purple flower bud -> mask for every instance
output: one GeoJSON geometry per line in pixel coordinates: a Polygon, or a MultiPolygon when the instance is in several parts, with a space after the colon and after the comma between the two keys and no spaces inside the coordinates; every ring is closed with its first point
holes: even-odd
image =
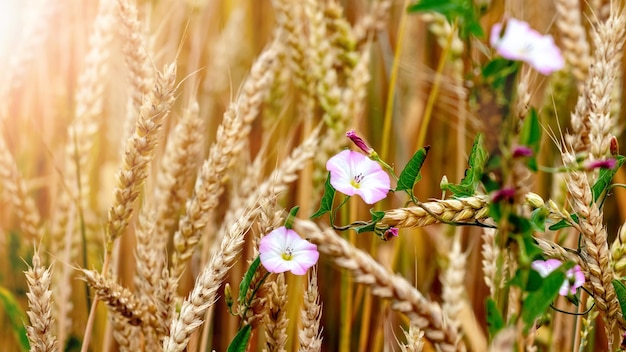
{"type": "Polygon", "coordinates": [[[497,203],[501,201],[505,201],[512,202],[515,195],[515,189],[510,187],[508,188],[503,188],[494,192],[491,197],[492,201],[492,202],[497,203]]]}
{"type": "Polygon", "coordinates": [[[530,157],[534,154],[533,153],[532,149],[526,146],[516,146],[513,150],[512,154],[513,158],[526,157],[530,157]]]}
{"type": "Polygon", "coordinates": [[[362,150],[365,154],[370,155],[374,150],[366,144],[364,140],[359,136],[358,136],[354,130],[351,130],[346,133],[346,135],[358,148],[362,150]]]}
{"type": "Polygon", "coordinates": [[[617,162],[616,163],[616,159],[612,158],[607,158],[609,159],[599,160],[586,161],[583,166],[586,170],[593,170],[598,168],[611,169],[615,167],[617,162]]]}
{"type": "Polygon", "coordinates": [[[398,229],[398,228],[391,227],[387,229],[383,235],[383,240],[387,241],[392,239],[394,237],[398,237],[399,230],[398,229]]]}

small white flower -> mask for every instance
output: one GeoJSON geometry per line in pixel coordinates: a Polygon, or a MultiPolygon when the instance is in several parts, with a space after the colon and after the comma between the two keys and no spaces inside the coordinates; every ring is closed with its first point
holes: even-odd
{"type": "Polygon", "coordinates": [[[308,269],[316,263],[319,257],[319,253],[315,245],[301,238],[295,231],[282,226],[272,231],[261,239],[259,248],[261,264],[270,272],[279,273],[290,271],[296,275],[304,275],[308,269]]]}

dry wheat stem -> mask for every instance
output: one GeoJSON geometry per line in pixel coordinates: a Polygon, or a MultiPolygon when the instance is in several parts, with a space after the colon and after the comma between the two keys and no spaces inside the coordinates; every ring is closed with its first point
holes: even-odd
{"type": "Polygon", "coordinates": [[[445,324],[444,315],[439,304],[425,298],[405,279],[389,272],[380,264],[375,261],[370,255],[354,247],[331,229],[320,229],[314,222],[303,220],[297,220],[294,227],[298,233],[304,234],[311,242],[316,244],[320,253],[327,255],[336,265],[349,271],[352,275],[356,282],[370,286],[373,295],[392,300],[392,309],[407,315],[415,326],[424,331],[425,337],[443,351],[452,351],[465,350],[464,344],[459,338],[455,330],[445,324]]]}
{"type": "Polygon", "coordinates": [[[217,299],[217,292],[231,267],[235,264],[243,247],[245,234],[249,227],[245,225],[252,221],[250,212],[247,213],[230,226],[230,230],[222,237],[219,251],[215,253],[196,279],[194,287],[182,304],[179,315],[171,322],[170,333],[163,342],[164,352],[183,351],[187,347],[191,334],[203,324],[207,309],[213,305],[217,299]]]}
{"type": "Polygon", "coordinates": [[[489,217],[488,196],[479,195],[477,196],[444,200],[437,200],[423,203],[422,207],[418,206],[394,209],[386,212],[384,218],[379,222],[378,226],[383,227],[394,227],[398,228],[409,227],[420,227],[438,223],[442,220],[453,222],[468,222],[484,220],[489,217]],[[437,216],[437,217],[432,216],[431,213],[437,216]]]}
{"type": "Polygon", "coordinates": [[[308,274],[308,283],[304,295],[303,309],[301,313],[300,327],[298,335],[300,346],[299,352],[317,352],[321,351],[322,339],[321,322],[322,306],[320,300],[317,273],[317,267],[313,267],[308,274]]]}
{"type": "Polygon", "coordinates": [[[282,273],[275,276],[276,279],[268,282],[270,287],[268,297],[269,308],[266,315],[265,324],[266,347],[265,351],[274,352],[286,352],[287,332],[288,321],[287,314],[287,285],[285,282],[285,274],[282,273]]]}
{"type": "Polygon", "coordinates": [[[32,265],[25,274],[29,290],[26,294],[29,304],[29,309],[27,313],[30,323],[26,328],[28,338],[32,352],[49,352],[58,351],[57,339],[52,332],[52,328],[54,324],[54,320],[51,313],[52,299],[52,291],[50,290],[51,276],[51,268],[46,268],[42,265],[38,250],[35,250],[32,260],[32,265]]]}
{"type": "Polygon", "coordinates": [[[191,257],[200,241],[202,231],[208,223],[212,211],[217,207],[220,196],[223,190],[222,181],[230,162],[242,149],[251,128],[251,124],[257,116],[262,103],[275,76],[276,64],[276,58],[279,49],[277,45],[270,45],[253,64],[250,76],[245,82],[239,97],[224,114],[224,118],[218,130],[216,140],[209,150],[209,155],[203,164],[197,177],[192,197],[187,202],[185,215],[180,218],[178,229],[174,236],[174,251],[172,259],[172,276],[177,277],[183,272],[185,264],[191,257]]]}
{"type": "Polygon", "coordinates": [[[154,156],[154,150],[160,137],[160,130],[164,119],[168,114],[174,99],[176,72],[176,62],[166,66],[163,72],[158,72],[153,89],[141,106],[134,133],[126,142],[123,165],[116,176],[117,183],[114,193],[115,197],[114,202],[108,211],[108,220],[106,228],[107,242],[107,252],[111,252],[114,241],[124,233],[133,211],[134,203],[139,195],[141,187],[148,176],[148,167],[154,156]]]}

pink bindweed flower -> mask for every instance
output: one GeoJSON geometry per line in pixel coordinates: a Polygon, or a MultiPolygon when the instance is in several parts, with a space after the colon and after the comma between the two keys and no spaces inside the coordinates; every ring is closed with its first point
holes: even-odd
{"type": "Polygon", "coordinates": [[[491,30],[490,41],[491,46],[504,58],[512,60],[518,60],[526,62],[542,74],[547,75],[553,72],[561,69],[564,65],[564,60],[559,49],[555,44],[551,35],[542,35],[531,28],[528,23],[513,18],[506,20],[506,25],[502,23],[494,24],[491,30]],[[504,33],[501,31],[505,25],[504,33]]]}
{"type": "Polygon", "coordinates": [[[358,136],[354,130],[351,130],[346,133],[346,137],[347,137],[360,149],[366,154],[369,155],[374,151],[374,149],[367,145],[365,141],[359,136],[358,136]]]}
{"type": "Polygon", "coordinates": [[[607,158],[609,159],[586,161],[583,165],[584,169],[587,170],[593,170],[598,168],[611,169],[615,167],[617,163],[616,159],[612,158],[607,158]]]}
{"type": "MultiPolygon", "coordinates": [[[[566,278],[559,290],[559,294],[562,296],[574,295],[576,293],[576,289],[584,284],[585,280],[584,274],[578,264],[566,272],[566,278]]],[[[549,259],[545,261],[541,260],[532,261],[531,267],[539,273],[542,277],[546,277],[563,263],[556,259],[549,259]]]]}
{"type": "Polygon", "coordinates": [[[348,150],[344,150],[328,160],[326,167],[330,174],[330,183],[336,190],[349,196],[358,195],[368,204],[373,204],[385,198],[390,189],[390,179],[388,175],[379,164],[360,153],[348,150]]]}
{"type": "Polygon", "coordinates": [[[289,271],[296,275],[304,275],[308,269],[316,263],[319,257],[319,253],[315,245],[303,239],[293,230],[281,226],[265,236],[261,238],[259,249],[261,263],[269,272],[278,273],[289,271]]]}

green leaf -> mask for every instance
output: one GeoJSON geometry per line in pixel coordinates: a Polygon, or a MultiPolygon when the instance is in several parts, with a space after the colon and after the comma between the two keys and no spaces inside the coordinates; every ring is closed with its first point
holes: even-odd
{"type": "Polygon", "coordinates": [[[465,39],[471,34],[480,37],[484,35],[482,28],[478,19],[478,13],[471,0],[420,0],[418,3],[411,5],[407,8],[407,12],[436,12],[444,15],[449,23],[458,22],[460,31],[460,36],[465,39]]]}
{"type": "Polygon", "coordinates": [[[530,292],[524,301],[521,317],[526,325],[525,328],[526,331],[532,326],[537,318],[546,311],[546,310],[558,295],[561,286],[566,278],[565,273],[561,270],[556,270],[543,279],[543,282],[540,288],[536,291],[530,292]]]}
{"type": "Polygon", "coordinates": [[[536,110],[532,107],[525,118],[521,129],[519,143],[524,146],[529,147],[533,152],[533,156],[528,158],[527,165],[531,170],[536,171],[538,170],[537,161],[536,157],[538,153],[541,141],[542,130],[536,110]]]}
{"type": "Polygon", "coordinates": [[[600,169],[597,181],[592,188],[592,192],[594,201],[597,201],[602,193],[606,190],[610,183],[612,179],[618,170],[624,163],[626,161],[626,157],[619,155],[616,158],[616,166],[611,169],[600,169]]]}
{"type": "Polygon", "coordinates": [[[449,190],[457,197],[468,197],[474,195],[477,187],[480,183],[483,175],[485,164],[488,158],[488,154],[484,147],[484,137],[480,134],[478,134],[475,139],[468,161],[469,167],[465,172],[465,176],[459,185],[452,184],[448,184],[443,187],[443,190],[449,190]]]}
{"type": "Polygon", "coordinates": [[[243,305],[245,302],[246,295],[250,287],[251,282],[260,264],[260,256],[257,256],[256,258],[250,265],[240,284],[238,302],[243,305]]]}
{"type": "Polygon", "coordinates": [[[299,210],[299,206],[294,206],[290,211],[285,221],[285,225],[284,226],[288,229],[292,229],[293,225],[293,222],[296,217],[299,210]]]}
{"type": "Polygon", "coordinates": [[[375,231],[376,227],[376,223],[382,219],[384,217],[385,213],[384,211],[375,211],[373,208],[369,210],[372,217],[372,221],[369,224],[361,226],[355,227],[354,229],[356,232],[358,234],[366,232],[371,232],[375,231]]]}
{"type": "Polygon", "coordinates": [[[246,325],[240,329],[231,342],[227,348],[227,352],[245,352],[250,338],[252,329],[251,325],[246,325]]]}
{"type": "MultiPolygon", "coordinates": [[[[549,227],[549,230],[554,231],[572,226],[565,220],[562,220],[549,227]]],[[[578,223],[578,216],[575,214],[570,214],[571,217],[574,222],[578,223]]]]}
{"type": "Polygon", "coordinates": [[[317,212],[311,215],[311,219],[317,218],[332,210],[335,194],[336,191],[330,183],[330,174],[329,172],[325,184],[324,193],[320,202],[320,207],[317,212]]]}
{"type": "Polygon", "coordinates": [[[498,310],[496,302],[491,298],[487,298],[486,304],[487,314],[487,323],[489,336],[492,337],[496,335],[504,326],[504,320],[500,311],[498,310]]]}
{"type": "Polygon", "coordinates": [[[26,315],[13,295],[10,291],[3,287],[0,287],[0,301],[4,307],[4,311],[10,322],[15,337],[18,342],[21,351],[29,351],[30,349],[29,343],[25,326],[24,324],[28,321],[26,315]]]}
{"type": "Polygon", "coordinates": [[[427,156],[430,146],[427,146],[420,149],[414,154],[405,167],[401,173],[397,184],[396,191],[412,190],[414,186],[421,178],[420,170],[427,156]]]}
{"type": "Polygon", "coordinates": [[[549,210],[544,207],[543,207],[535,209],[535,210],[531,212],[530,221],[532,226],[535,231],[541,232],[545,232],[545,225],[547,218],[549,214],[549,210]]]}
{"type": "Polygon", "coordinates": [[[624,316],[626,316],[626,285],[619,280],[615,279],[612,282],[612,283],[616,292],[617,297],[620,304],[621,309],[624,316]]]}

